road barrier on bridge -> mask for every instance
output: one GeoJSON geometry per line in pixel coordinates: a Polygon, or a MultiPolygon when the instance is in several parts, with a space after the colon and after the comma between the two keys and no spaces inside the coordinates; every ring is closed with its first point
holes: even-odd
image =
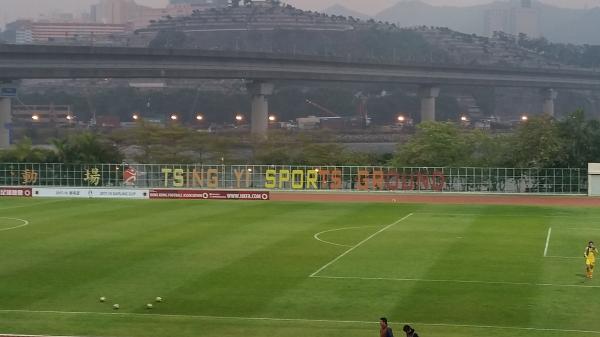
{"type": "Polygon", "coordinates": [[[300,166],[278,165],[198,165],[158,164],[91,164],[85,165],[0,163],[0,185],[24,188],[42,187],[105,188],[172,189],[219,190],[312,191],[362,191],[433,192],[526,193],[561,194],[588,194],[588,175],[586,169],[485,168],[403,168],[372,166],[300,166]]]}

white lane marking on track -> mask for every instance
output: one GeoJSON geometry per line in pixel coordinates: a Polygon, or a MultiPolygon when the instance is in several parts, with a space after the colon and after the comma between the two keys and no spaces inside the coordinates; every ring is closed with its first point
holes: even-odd
{"type": "Polygon", "coordinates": [[[368,228],[377,227],[379,226],[357,226],[355,227],[347,227],[328,230],[317,233],[313,236],[315,239],[321,242],[337,246],[348,247],[353,247],[350,245],[348,245],[336,243],[324,240],[320,238],[320,235],[323,234],[331,232],[338,231],[353,229],[368,228]]]}
{"type": "MultiPolygon", "coordinates": [[[[229,320],[252,321],[294,322],[319,323],[377,325],[376,321],[314,319],[292,318],[251,317],[228,316],[193,315],[137,313],[91,312],[63,311],[10,310],[0,310],[0,313],[28,313],[47,314],[80,315],[118,316],[147,317],[184,318],[207,320],[229,320]]],[[[415,325],[439,327],[457,327],[483,329],[518,330],[527,331],[569,332],[577,333],[594,334],[600,334],[600,331],[587,330],[565,329],[544,328],[509,326],[480,325],[466,324],[429,323],[407,322],[415,325]]],[[[399,322],[392,322],[390,323],[403,324],[399,322]]],[[[23,336],[21,335],[11,335],[14,336],[23,336]]]]}
{"type": "Polygon", "coordinates": [[[20,221],[21,223],[20,225],[8,228],[4,228],[0,229],[0,233],[1,231],[5,231],[12,230],[27,226],[30,224],[29,221],[23,219],[15,218],[4,217],[0,217],[0,220],[4,219],[7,220],[11,220],[20,221]]]}
{"type": "Polygon", "coordinates": [[[413,215],[412,212],[404,217],[386,226],[355,245],[351,247],[340,255],[335,258],[311,274],[310,273],[309,277],[313,277],[334,263],[343,257],[362,245],[374,237],[382,232],[403,221],[413,215]]]}
{"type": "Polygon", "coordinates": [[[541,287],[552,287],[575,288],[589,288],[591,289],[600,288],[600,286],[582,285],[557,284],[543,283],[510,282],[496,281],[459,280],[428,279],[395,278],[373,277],[334,276],[312,276],[312,278],[330,279],[339,280],[358,280],[381,281],[411,282],[449,283],[476,284],[499,285],[530,286],[541,287]]]}
{"type": "Polygon", "coordinates": [[[552,231],[552,230],[551,226],[548,230],[548,232],[545,245],[544,254],[543,256],[546,257],[547,255],[548,250],[549,246],[550,239],[552,231]]]}

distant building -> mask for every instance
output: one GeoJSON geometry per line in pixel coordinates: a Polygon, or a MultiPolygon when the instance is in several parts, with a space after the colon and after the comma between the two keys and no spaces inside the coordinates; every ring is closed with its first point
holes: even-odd
{"type": "Polygon", "coordinates": [[[16,105],[12,107],[12,114],[13,122],[20,124],[30,124],[28,123],[43,124],[67,125],[74,122],[74,114],[70,105],[16,105]]]}
{"type": "Polygon", "coordinates": [[[218,8],[227,7],[229,4],[229,0],[170,0],[169,3],[173,5],[183,4],[187,4],[200,6],[214,8],[218,8]]]}
{"type": "Polygon", "coordinates": [[[485,35],[491,37],[493,36],[494,32],[503,32],[508,33],[509,22],[508,17],[507,10],[503,8],[494,8],[488,9],[485,13],[484,21],[485,29],[485,35]]]}
{"type": "Polygon", "coordinates": [[[523,0],[523,3],[521,7],[515,7],[511,8],[510,19],[509,23],[510,23],[511,32],[510,33],[514,35],[525,34],[530,37],[536,38],[541,36],[540,29],[540,24],[539,11],[531,7],[531,1],[523,0]]]}
{"type": "Polygon", "coordinates": [[[10,42],[18,44],[44,43],[61,42],[72,42],[76,41],[83,42],[99,42],[108,41],[117,36],[123,36],[132,30],[131,26],[126,24],[107,24],[89,23],[35,22],[27,20],[21,20],[11,24],[11,29],[15,29],[15,40],[10,42]]]}
{"type": "Polygon", "coordinates": [[[33,39],[33,34],[31,30],[32,29],[20,29],[15,31],[15,41],[13,41],[17,44],[31,44],[35,41],[33,39]]]}
{"type": "Polygon", "coordinates": [[[538,8],[534,8],[531,0],[513,0],[508,2],[498,2],[493,4],[491,8],[485,11],[484,18],[484,31],[487,36],[491,37],[496,32],[502,32],[513,35],[526,34],[527,36],[535,38],[541,36],[540,21],[540,13],[538,8]]]}
{"type": "Polygon", "coordinates": [[[93,22],[107,24],[131,24],[135,30],[146,27],[152,23],[166,17],[176,17],[189,16],[196,10],[205,10],[210,8],[227,6],[227,0],[201,0],[171,1],[167,7],[163,8],[155,8],[139,5],[133,0],[100,0],[100,2],[91,6],[91,17],[93,22]]]}
{"type": "Polygon", "coordinates": [[[91,10],[91,17],[96,23],[113,24],[125,24],[135,17],[139,7],[134,0],[100,0],[99,4],[92,5],[91,10]]]}

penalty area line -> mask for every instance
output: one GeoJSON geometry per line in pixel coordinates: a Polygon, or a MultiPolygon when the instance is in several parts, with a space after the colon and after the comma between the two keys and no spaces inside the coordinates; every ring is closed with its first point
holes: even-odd
{"type": "Polygon", "coordinates": [[[383,281],[406,282],[417,282],[440,283],[474,284],[493,285],[527,286],[538,287],[550,287],[573,288],[586,288],[595,289],[600,288],[600,286],[586,285],[580,285],[541,283],[514,282],[498,281],[489,281],[467,280],[455,280],[433,279],[400,278],[372,277],[335,276],[312,276],[315,278],[337,280],[351,280],[374,281],[383,281]]]}
{"type": "MultiPolygon", "coordinates": [[[[379,322],[373,321],[349,320],[306,319],[302,318],[284,318],[262,317],[221,316],[199,315],[169,314],[119,313],[97,312],[57,311],[16,310],[0,310],[0,313],[16,313],[74,315],[84,315],[135,317],[185,318],[217,321],[219,320],[257,321],[286,322],[313,323],[340,324],[375,325],[379,322]]],[[[465,324],[432,323],[406,322],[415,325],[437,327],[460,328],[487,329],[526,331],[540,331],[570,333],[579,333],[600,335],[600,331],[568,329],[526,327],[465,324]]],[[[0,336],[19,337],[24,337],[28,336],[35,337],[41,337],[43,336],[29,335],[0,334],[0,336]]],[[[396,324],[404,324],[399,322],[390,322],[396,324]]]]}
{"type": "Polygon", "coordinates": [[[388,225],[379,230],[350,248],[326,264],[321,267],[313,273],[308,276],[310,277],[314,277],[321,272],[348,254],[379,234],[397,224],[407,219],[413,215],[413,212],[407,215],[388,225]]]}

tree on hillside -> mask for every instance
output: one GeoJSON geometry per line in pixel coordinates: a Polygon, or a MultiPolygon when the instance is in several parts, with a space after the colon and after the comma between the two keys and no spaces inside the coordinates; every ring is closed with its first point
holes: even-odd
{"type": "Polygon", "coordinates": [[[469,161],[472,151],[469,143],[455,124],[442,122],[426,122],[417,126],[416,135],[405,144],[400,145],[397,152],[391,162],[393,166],[429,166],[433,167],[462,166],[469,161]]]}
{"type": "Polygon", "coordinates": [[[54,140],[53,143],[56,149],[56,154],[60,162],[72,164],[114,163],[119,163],[123,160],[123,156],[117,147],[108,140],[97,134],[88,132],[71,136],[65,139],[54,140]]]}
{"type": "Polygon", "coordinates": [[[484,131],[478,130],[467,132],[464,136],[467,141],[471,154],[470,159],[462,166],[485,167],[514,167],[511,146],[511,135],[499,134],[490,134],[484,131]]]}
{"type": "Polygon", "coordinates": [[[560,131],[556,122],[553,118],[545,116],[531,118],[526,122],[521,124],[518,128],[512,140],[512,148],[513,166],[518,167],[536,167],[536,168],[560,166],[564,159],[566,154],[563,147],[563,140],[560,136],[560,131]]]}
{"type": "Polygon", "coordinates": [[[181,163],[181,164],[202,162],[202,159],[207,148],[207,137],[193,130],[176,125],[172,125],[165,127],[157,125],[146,123],[142,121],[135,128],[121,130],[113,135],[112,139],[122,147],[134,146],[136,154],[132,157],[136,162],[143,163],[181,163]]]}
{"type": "MultiPolygon", "coordinates": [[[[329,134],[323,133],[313,137],[302,135],[298,136],[296,135],[292,136],[274,133],[267,142],[257,143],[254,146],[254,155],[253,162],[268,165],[310,165],[314,166],[337,165],[343,165],[347,164],[351,154],[345,150],[343,146],[332,141],[329,134]]],[[[364,165],[369,163],[362,163],[364,165]]]]}
{"type": "Polygon", "coordinates": [[[592,120],[586,121],[584,112],[580,109],[571,114],[564,120],[558,123],[558,127],[564,154],[561,158],[562,159],[561,166],[579,168],[586,168],[588,163],[600,161],[600,122],[597,120],[592,120]]]}
{"type": "Polygon", "coordinates": [[[9,163],[50,163],[59,161],[59,160],[54,152],[50,150],[42,149],[33,147],[31,139],[27,138],[24,138],[18,142],[10,149],[0,151],[0,162],[9,163]]]}

